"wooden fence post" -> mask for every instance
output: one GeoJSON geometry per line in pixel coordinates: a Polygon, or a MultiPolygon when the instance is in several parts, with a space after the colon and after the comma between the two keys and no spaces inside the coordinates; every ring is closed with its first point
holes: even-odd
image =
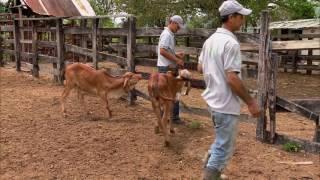
{"type": "MultiPolygon", "coordinates": [[[[190,37],[186,37],[185,40],[185,46],[188,47],[190,46],[190,37]]],[[[190,55],[188,54],[186,55],[185,56],[185,60],[188,62],[190,62],[190,55]]]]}
{"type": "Polygon", "coordinates": [[[272,54],[271,58],[269,62],[270,66],[268,67],[270,78],[269,77],[268,100],[269,109],[270,127],[270,138],[269,136],[270,143],[274,143],[275,142],[276,134],[276,95],[277,97],[276,88],[276,81],[277,77],[278,65],[279,59],[277,54],[272,54]]]}
{"type": "MultiPolygon", "coordinates": [[[[122,57],[126,57],[127,52],[125,52],[125,49],[119,49],[118,52],[118,56],[122,57]]],[[[119,43],[122,44],[127,44],[127,37],[121,36],[119,39],[119,43]]],[[[129,19],[126,21],[124,21],[121,27],[122,28],[124,29],[129,28],[129,19]]],[[[125,67],[124,65],[120,64],[120,66],[119,64],[120,68],[124,69],[125,67]]]]}
{"type": "Polygon", "coordinates": [[[267,140],[267,133],[266,129],[267,121],[266,113],[267,105],[268,93],[267,95],[268,85],[268,61],[270,61],[270,52],[271,54],[270,45],[270,38],[269,23],[270,19],[269,12],[267,11],[263,11],[262,10],[260,24],[261,22],[260,33],[259,58],[259,65],[258,70],[259,68],[258,77],[258,104],[261,110],[261,113],[259,118],[258,119],[256,131],[256,136],[258,140],[263,141],[267,140]]]}
{"type": "MultiPolygon", "coordinates": [[[[312,66],[313,62],[311,59],[308,59],[307,61],[307,65],[310,66],[312,66]]],[[[312,57],[313,53],[313,50],[308,50],[308,56],[311,57],[312,57]]],[[[309,68],[306,72],[307,75],[312,75],[312,70],[310,69],[309,68]]]]}
{"type": "Polygon", "coordinates": [[[314,141],[320,143],[320,116],[317,122],[316,120],[315,126],[316,124],[315,130],[314,141]]]}
{"type": "Polygon", "coordinates": [[[3,67],[4,65],[4,57],[5,57],[2,49],[4,49],[3,40],[2,36],[0,34],[0,67],[3,67]]]}
{"type": "MultiPolygon", "coordinates": [[[[22,52],[27,52],[28,49],[29,51],[28,47],[29,49],[29,44],[27,44],[21,43],[20,46],[22,52]]],[[[25,37],[25,31],[21,30],[20,35],[20,40],[24,40],[28,38],[25,37]]],[[[18,12],[19,16],[17,17],[22,18],[23,18],[22,9],[21,5],[19,8],[18,6],[18,12]]],[[[19,26],[22,27],[24,26],[24,24],[23,20],[20,20],[19,22],[19,26]]],[[[24,61],[28,60],[28,58],[24,57],[20,57],[20,59],[22,59],[24,61]]],[[[25,22],[29,24],[27,25],[30,25],[29,22],[25,22]]]]}
{"type": "Polygon", "coordinates": [[[98,69],[98,65],[97,50],[97,37],[98,31],[99,19],[95,19],[97,18],[93,19],[92,20],[92,55],[93,65],[95,69],[98,69]]]}
{"type": "Polygon", "coordinates": [[[298,64],[299,56],[299,52],[300,51],[296,50],[293,57],[292,64],[292,73],[297,73],[298,71],[297,72],[298,66],[297,68],[298,64]]]}
{"type": "Polygon", "coordinates": [[[38,60],[39,62],[38,55],[38,34],[36,28],[36,21],[32,20],[34,21],[31,21],[32,31],[32,54],[33,52],[32,61],[32,75],[35,77],[39,77],[39,65],[38,60]]]}
{"type": "Polygon", "coordinates": [[[18,20],[14,20],[14,43],[15,55],[16,71],[21,71],[21,52],[20,35],[20,29],[19,22],[18,20]]]}
{"type": "Polygon", "coordinates": [[[56,69],[55,79],[59,84],[63,84],[64,76],[63,71],[65,67],[64,66],[64,52],[65,54],[64,47],[64,38],[63,27],[63,23],[62,19],[57,19],[56,22],[56,34],[57,52],[57,56],[56,69]]]}
{"type": "MultiPolygon", "coordinates": [[[[134,16],[130,16],[131,17],[128,17],[128,27],[127,46],[127,70],[130,72],[135,72],[135,57],[136,39],[136,19],[134,16]]],[[[135,97],[133,92],[129,92],[129,103],[131,106],[134,102],[135,97]]]]}
{"type": "MultiPolygon", "coordinates": [[[[86,48],[87,48],[87,34],[83,34],[81,37],[81,47],[86,48]]],[[[80,23],[80,27],[83,29],[87,28],[87,19],[82,19],[80,23]]],[[[86,63],[87,61],[87,56],[84,56],[84,59],[86,63]]]]}

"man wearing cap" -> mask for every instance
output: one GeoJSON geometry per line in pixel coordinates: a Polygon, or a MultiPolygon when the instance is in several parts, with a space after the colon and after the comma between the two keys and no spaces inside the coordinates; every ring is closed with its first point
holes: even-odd
{"type": "Polygon", "coordinates": [[[233,153],[238,126],[238,121],[240,113],[240,98],[247,104],[249,111],[253,117],[258,117],[260,113],[259,107],[256,102],[248,93],[241,79],[241,60],[240,45],[234,33],[236,31],[240,30],[241,25],[244,23],[244,16],[249,15],[252,11],[243,7],[241,4],[234,0],[231,0],[223,2],[219,9],[221,20],[223,24],[221,28],[218,28],[216,32],[207,39],[203,46],[203,48],[199,58],[198,71],[203,72],[206,88],[202,95],[209,107],[211,113],[216,135],[215,136],[215,140],[210,149],[207,160],[205,164],[203,176],[203,180],[215,180],[221,178],[221,172],[227,164],[233,153]]]}
{"type": "MultiPolygon", "coordinates": [[[[166,26],[160,36],[158,47],[158,62],[157,60],[158,71],[161,73],[165,73],[170,70],[171,71],[177,74],[178,70],[178,66],[183,67],[184,63],[183,59],[185,54],[181,53],[176,53],[175,50],[175,40],[174,33],[177,33],[176,32],[184,27],[184,23],[182,18],[178,15],[174,15],[169,19],[169,23],[167,27],[166,26]]],[[[178,124],[183,124],[183,121],[180,120],[179,115],[179,103],[178,101],[174,103],[173,111],[171,119],[173,123],[178,124]]]]}

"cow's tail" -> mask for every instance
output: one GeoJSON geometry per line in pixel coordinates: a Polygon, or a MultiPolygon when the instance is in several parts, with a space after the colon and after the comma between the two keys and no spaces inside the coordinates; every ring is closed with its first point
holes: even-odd
{"type": "Polygon", "coordinates": [[[159,94],[159,98],[160,97],[165,100],[170,101],[177,101],[173,98],[170,98],[165,96],[161,94],[159,94]]]}
{"type": "Polygon", "coordinates": [[[61,72],[61,77],[63,81],[63,85],[65,86],[67,82],[65,76],[66,67],[64,67],[61,72]]]}

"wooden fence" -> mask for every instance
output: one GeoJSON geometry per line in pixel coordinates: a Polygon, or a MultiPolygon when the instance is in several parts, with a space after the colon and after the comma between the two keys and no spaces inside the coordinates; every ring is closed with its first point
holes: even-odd
{"type": "MultiPolygon", "coordinates": [[[[99,69],[99,63],[106,62],[110,62],[115,63],[129,71],[134,72],[137,66],[156,66],[156,53],[158,39],[162,31],[162,28],[136,28],[136,18],[133,16],[126,16],[127,22],[120,28],[107,28],[103,26],[104,19],[111,17],[109,16],[95,16],[97,17],[49,18],[18,18],[14,19],[12,25],[1,26],[0,32],[13,32],[14,37],[2,40],[2,44],[10,45],[14,45],[14,49],[8,49],[9,46],[2,46],[1,51],[15,56],[16,70],[20,71],[23,58],[30,58],[31,71],[33,76],[39,77],[39,61],[45,61],[53,64],[53,73],[55,81],[62,83],[63,79],[63,71],[66,61],[82,61],[91,62],[95,68],[99,69]],[[31,51],[26,53],[22,46],[26,44],[31,45],[31,51]],[[31,34],[30,39],[23,38],[24,32],[31,34]]],[[[267,12],[263,12],[261,22],[261,34],[255,34],[237,33],[243,54],[243,62],[248,65],[259,66],[258,84],[259,90],[259,105],[263,110],[262,115],[257,124],[257,138],[262,141],[269,141],[273,143],[291,141],[295,141],[301,144],[308,150],[315,152],[320,152],[320,141],[319,114],[315,113],[307,108],[296,103],[288,101],[276,95],[275,87],[276,85],[276,74],[278,65],[279,57],[276,53],[281,51],[309,49],[320,49],[320,45],[318,41],[314,40],[296,41],[280,41],[272,42],[268,28],[269,16],[267,12]],[[298,113],[316,122],[316,130],[314,142],[299,140],[283,135],[277,134],[275,130],[276,124],[275,114],[280,108],[289,111],[298,113]],[[266,128],[268,120],[266,114],[268,108],[269,110],[270,132],[266,128]],[[259,60],[252,58],[254,54],[259,60]]],[[[215,31],[214,29],[191,29],[184,30],[176,34],[177,44],[177,51],[181,51],[187,54],[185,67],[190,70],[196,70],[197,64],[197,58],[200,54],[203,41],[215,31]]],[[[135,95],[148,99],[148,96],[137,90],[129,94],[129,102],[132,103],[135,95]]],[[[191,81],[193,87],[198,88],[205,88],[203,80],[195,79],[191,81]]],[[[144,78],[148,79],[149,73],[143,73],[144,78]]]]}
{"type": "MultiPolygon", "coordinates": [[[[281,64],[280,62],[279,67],[284,69],[284,73],[290,70],[295,73],[299,71],[304,70],[308,75],[312,74],[312,71],[318,71],[319,73],[320,67],[320,51],[311,49],[307,50],[295,49],[291,49],[291,50],[280,52],[279,53],[281,60],[281,64]]],[[[308,33],[303,32],[306,30],[301,30],[298,32],[294,31],[288,30],[288,34],[281,34],[281,29],[275,29],[272,36],[272,40],[275,41],[288,41],[297,40],[295,41],[313,40],[318,41],[319,45],[320,43],[320,33],[315,27],[314,29],[315,33],[311,33],[312,31],[308,29],[308,33]],[[299,32],[303,33],[305,34],[299,34],[299,32]]],[[[299,45],[303,47],[303,44],[299,45]]]]}

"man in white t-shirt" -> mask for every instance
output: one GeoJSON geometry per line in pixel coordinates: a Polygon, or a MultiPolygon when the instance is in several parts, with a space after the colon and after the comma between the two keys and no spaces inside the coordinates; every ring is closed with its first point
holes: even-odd
{"type": "Polygon", "coordinates": [[[243,7],[241,4],[234,0],[231,0],[223,2],[219,9],[221,20],[223,24],[221,28],[218,28],[216,32],[207,39],[203,46],[203,48],[199,58],[198,71],[203,72],[206,88],[202,95],[202,96],[208,105],[211,112],[216,134],[214,143],[212,144],[208,160],[205,165],[205,169],[203,175],[204,180],[220,179],[221,172],[227,164],[233,153],[238,126],[238,121],[240,113],[240,98],[247,104],[250,112],[254,117],[258,117],[260,113],[259,107],[256,102],[248,93],[241,79],[241,60],[240,45],[234,32],[239,30],[245,19],[245,16],[250,14],[252,11],[243,7]]]}
{"type": "MultiPolygon", "coordinates": [[[[178,72],[178,66],[183,67],[184,63],[183,59],[184,55],[183,53],[176,53],[175,50],[175,38],[174,33],[179,32],[177,31],[183,28],[184,28],[184,24],[183,20],[180,16],[176,15],[175,15],[170,18],[168,26],[164,28],[164,29],[160,36],[158,47],[158,62],[157,60],[158,71],[161,73],[165,73],[170,70],[171,71],[173,71],[176,75],[178,72]]],[[[179,118],[179,100],[174,103],[172,115],[171,119],[173,123],[177,124],[181,124],[185,123],[179,118]]]]}

